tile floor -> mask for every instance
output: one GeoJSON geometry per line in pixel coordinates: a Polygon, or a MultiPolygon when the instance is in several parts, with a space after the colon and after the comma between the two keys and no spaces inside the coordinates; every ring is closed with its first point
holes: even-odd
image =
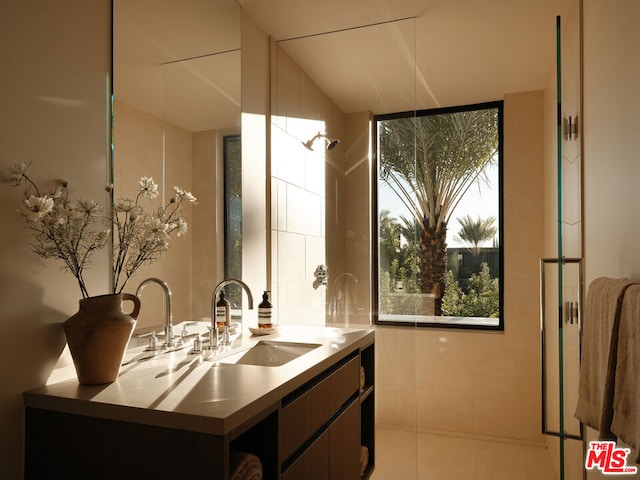
{"type": "Polygon", "coordinates": [[[370,480],[552,480],[556,478],[547,450],[542,446],[532,446],[496,441],[481,440],[423,433],[417,433],[413,430],[381,425],[376,425],[376,469],[370,480]]]}

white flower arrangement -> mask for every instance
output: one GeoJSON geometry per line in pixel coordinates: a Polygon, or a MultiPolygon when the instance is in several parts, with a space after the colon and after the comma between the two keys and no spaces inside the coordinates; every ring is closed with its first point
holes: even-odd
{"type": "MultiPolygon", "coordinates": [[[[68,180],[58,180],[53,192],[44,195],[29,174],[29,162],[15,162],[0,179],[3,183],[13,186],[24,186],[22,205],[18,212],[25,227],[33,232],[34,240],[32,250],[41,257],[58,259],[63,262],[62,269],[71,272],[78,282],[83,298],[90,297],[82,273],[90,263],[93,253],[109,244],[111,230],[113,230],[112,293],[121,293],[129,280],[141,266],[157,261],[169,247],[173,235],[181,236],[187,233],[188,225],[182,215],[183,204],[197,204],[197,200],[191,193],[174,186],[175,193],[166,205],[159,206],[155,212],[149,213],[139,204],[142,198],[155,199],[158,195],[158,186],[151,177],[142,177],[138,183],[139,189],[135,199],[121,198],[112,201],[110,214],[101,217],[102,208],[93,200],[73,200],[69,199],[68,180]],[[108,228],[96,229],[95,225],[101,220],[108,228]]],[[[113,197],[113,186],[107,186],[107,190],[113,197]]]]}

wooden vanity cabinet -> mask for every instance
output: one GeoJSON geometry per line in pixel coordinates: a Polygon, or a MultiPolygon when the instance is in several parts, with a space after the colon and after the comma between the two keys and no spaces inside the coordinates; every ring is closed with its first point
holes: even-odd
{"type": "Polygon", "coordinates": [[[374,469],[374,397],[373,393],[374,367],[374,343],[359,349],[282,400],[279,424],[279,452],[281,464],[282,480],[308,479],[353,480],[369,477],[374,469]],[[369,462],[362,477],[360,473],[361,446],[366,446],[369,451],[369,462]],[[361,385],[361,369],[364,376],[364,384],[361,385]]]}
{"type": "Polygon", "coordinates": [[[321,473],[325,471],[331,474],[330,478],[359,478],[360,419],[358,398],[360,363],[359,350],[349,356],[283,399],[280,413],[279,444],[279,452],[282,465],[282,478],[306,478],[290,472],[290,466],[297,464],[295,472],[301,468],[299,463],[309,464],[304,472],[324,478],[321,473]],[[319,451],[325,452],[324,456],[320,455],[319,451]],[[339,477],[334,475],[340,471],[339,477]],[[348,474],[355,472],[355,476],[348,474]]]}
{"type": "Polygon", "coordinates": [[[27,408],[25,414],[25,466],[24,479],[37,480],[48,478],[107,480],[113,479],[136,480],[147,478],[198,478],[207,473],[213,478],[228,478],[228,448],[225,437],[100,418],[42,409],[27,408]]]}
{"type": "Polygon", "coordinates": [[[330,466],[330,479],[356,479],[360,478],[360,465],[359,461],[360,453],[360,402],[356,397],[351,403],[332,424],[329,430],[330,466]]]}
{"type": "Polygon", "coordinates": [[[360,412],[361,420],[360,437],[361,445],[367,448],[368,452],[368,464],[361,478],[365,480],[369,478],[372,474],[375,466],[375,397],[374,393],[375,373],[375,344],[372,343],[361,350],[360,359],[364,375],[364,384],[360,392],[360,412]]]}
{"type": "Polygon", "coordinates": [[[359,479],[359,453],[360,437],[359,431],[360,417],[360,405],[357,399],[352,399],[346,407],[327,427],[322,429],[313,440],[286,469],[281,476],[281,480],[294,480],[307,479],[322,480],[359,479]]]}
{"type": "Polygon", "coordinates": [[[58,408],[55,397],[51,396],[50,408],[26,407],[25,479],[39,479],[47,476],[73,478],[170,478],[174,476],[228,479],[231,471],[230,451],[250,452],[261,459],[266,480],[294,480],[303,479],[350,480],[369,479],[374,468],[374,341],[364,347],[358,347],[319,374],[225,435],[215,435],[137,423],[130,418],[122,421],[85,414],[70,413],[58,408]],[[369,450],[369,462],[364,474],[360,475],[360,456],[362,445],[369,450]],[[361,385],[362,371],[366,381],[361,385]]]}
{"type": "Polygon", "coordinates": [[[295,480],[308,478],[315,480],[330,480],[329,463],[330,448],[329,433],[327,429],[316,438],[307,447],[286,469],[280,478],[283,480],[295,480]]]}

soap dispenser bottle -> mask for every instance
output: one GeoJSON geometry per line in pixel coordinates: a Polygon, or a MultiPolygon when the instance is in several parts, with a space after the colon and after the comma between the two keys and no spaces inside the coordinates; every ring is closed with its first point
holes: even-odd
{"type": "Polygon", "coordinates": [[[264,291],[263,294],[262,301],[258,307],[258,327],[261,329],[272,328],[272,305],[269,300],[269,291],[264,291]]]}
{"type": "Polygon", "coordinates": [[[216,305],[216,323],[217,327],[222,328],[230,326],[230,304],[226,299],[224,290],[221,290],[219,294],[219,299],[216,305]]]}

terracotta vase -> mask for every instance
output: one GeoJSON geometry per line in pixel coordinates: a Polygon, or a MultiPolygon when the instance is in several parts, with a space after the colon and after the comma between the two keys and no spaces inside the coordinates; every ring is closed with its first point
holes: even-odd
{"type": "Polygon", "coordinates": [[[78,312],[63,323],[66,338],[74,363],[79,382],[88,385],[111,383],[117,379],[126,349],[133,332],[140,309],[140,301],[137,296],[127,293],[121,293],[92,297],[80,300],[78,312]],[[130,314],[123,311],[123,302],[127,300],[133,302],[133,310],[130,314]]]}

